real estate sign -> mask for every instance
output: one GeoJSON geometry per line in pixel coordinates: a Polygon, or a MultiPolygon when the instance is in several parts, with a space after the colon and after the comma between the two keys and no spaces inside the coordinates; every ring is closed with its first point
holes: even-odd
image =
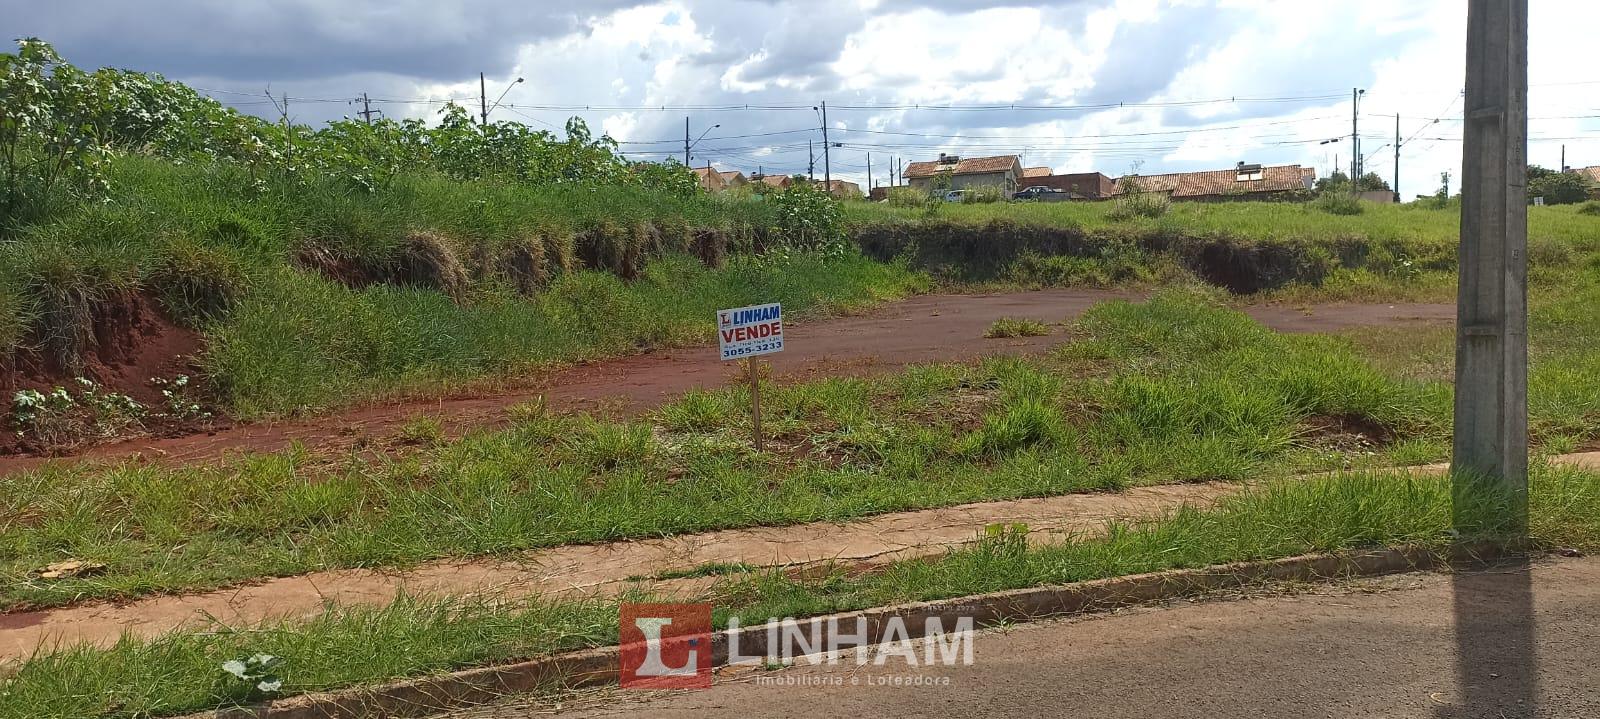
{"type": "Polygon", "coordinates": [[[781,308],[779,302],[718,311],[717,325],[722,360],[736,360],[783,351],[782,319],[781,308]]]}

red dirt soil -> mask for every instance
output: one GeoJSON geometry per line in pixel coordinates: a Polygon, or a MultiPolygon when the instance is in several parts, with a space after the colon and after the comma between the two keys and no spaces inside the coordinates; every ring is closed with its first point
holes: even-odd
{"type": "MultiPolygon", "coordinates": [[[[177,325],[162,313],[151,299],[143,295],[129,294],[100,304],[94,309],[93,341],[84,353],[81,370],[73,371],[36,351],[19,352],[0,368],[0,398],[8,401],[17,390],[34,389],[47,392],[58,386],[72,388],[73,378],[83,377],[95,381],[102,391],[124,394],[149,407],[159,407],[165,401],[159,389],[150,382],[154,378],[168,379],[196,373],[195,356],[202,348],[202,337],[193,330],[177,325]]],[[[48,453],[56,449],[36,446],[27,439],[6,431],[0,433],[0,454],[48,453]]],[[[148,430],[156,434],[192,433],[193,429],[152,420],[148,430]]]]}
{"type": "MultiPolygon", "coordinates": [[[[136,455],[167,462],[193,462],[219,459],[231,452],[276,452],[297,441],[317,451],[345,449],[390,433],[419,414],[437,419],[448,433],[504,423],[506,408],[543,396],[553,410],[608,408],[631,413],[651,408],[690,389],[718,387],[738,380],[736,364],[720,362],[714,349],[701,347],[652,352],[566,368],[489,395],[403,401],[351,409],[321,417],[241,425],[183,437],[133,439],[87,449],[80,457],[123,458],[136,455]]],[[[997,318],[1014,317],[1053,323],[1069,322],[1100,301],[1140,298],[1135,292],[1062,289],[1014,293],[971,295],[925,295],[878,307],[866,315],[791,323],[786,329],[786,351],[768,357],[773,378],[793,381],[832,376],[862,376],[890,372],[910,364],[940,361],[967,361],[987,356],[1037,353],[1062,342],[1059,332],[1041,337],[986,339],[982,335],[997,318]]],[[[1301,333],[1328,332],[1353,327],[1453,320],[1456,308],[1450,304],[1336,304],[1301,307],[1270,305],[1246,307],[1244,311],[1274,330],[1301,333]]],[[[37,457],[0,457],[0,475],[35,467],[47,460],[37,457]]]]}

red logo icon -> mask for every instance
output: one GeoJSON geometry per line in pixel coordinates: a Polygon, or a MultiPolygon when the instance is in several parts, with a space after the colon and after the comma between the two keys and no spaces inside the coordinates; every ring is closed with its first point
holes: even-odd
{"type": "Polygon", "coordinates": [[[623,688],[637,689],[710,688],[712,681],[712,634],[711,605],[707,603],[622,603],[619,614],[620,683],[623,688]]]}

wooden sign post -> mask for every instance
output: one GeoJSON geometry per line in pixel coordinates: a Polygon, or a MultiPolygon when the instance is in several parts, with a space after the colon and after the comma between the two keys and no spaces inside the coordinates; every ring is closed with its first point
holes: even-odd
{"type": "Polygon", "coordinates": [[[772,303],[719,311],[717,322],[721,357],[724,361],[742,359],[747,363],[745,368],[750,388],[754,447],[759,453],[763,448],[760,401],[760,371],[757,356],[782,351],[783,345],[781,305],[772,303]]]}
{"type": "Polygon", "coordinates": [[[761,425],[760,378],[759,366],[756,358],[752,357],[746,360],[752,402],[751,407],[754,448],[758,452],[763,451],[763,445],[761,425]]]}

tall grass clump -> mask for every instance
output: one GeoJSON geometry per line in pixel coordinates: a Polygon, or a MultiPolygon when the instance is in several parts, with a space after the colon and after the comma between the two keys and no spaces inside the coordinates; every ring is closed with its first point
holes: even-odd
{"type": "Polygon", "coordinates": [[[1159,218],[1167,214],[1172,204],[1169,196],[1164,193],[1133,190],[1125,192],[1113,200],[1111,208],[1107,210],[1105,216],[1114,221],[1124,221],[1139,218],[1159,218]]]}
{"type": "Polygon", "coordinates": [[[1331,191],[1322,194],[1310,203],[1310,206],[1318,210],[1329,214],[1346,216],[1363,214],[1365,207],[1359,196],[1345,192],[1331,191]]]}
{"type": "Polygon", "coordinates": [[[1005,191],[1001,187],[994,185],[982,185],[966,188],[961,197],[961,203],[966,204],[987,204],[1003,202],[1005,198],[1005,191]]]}

